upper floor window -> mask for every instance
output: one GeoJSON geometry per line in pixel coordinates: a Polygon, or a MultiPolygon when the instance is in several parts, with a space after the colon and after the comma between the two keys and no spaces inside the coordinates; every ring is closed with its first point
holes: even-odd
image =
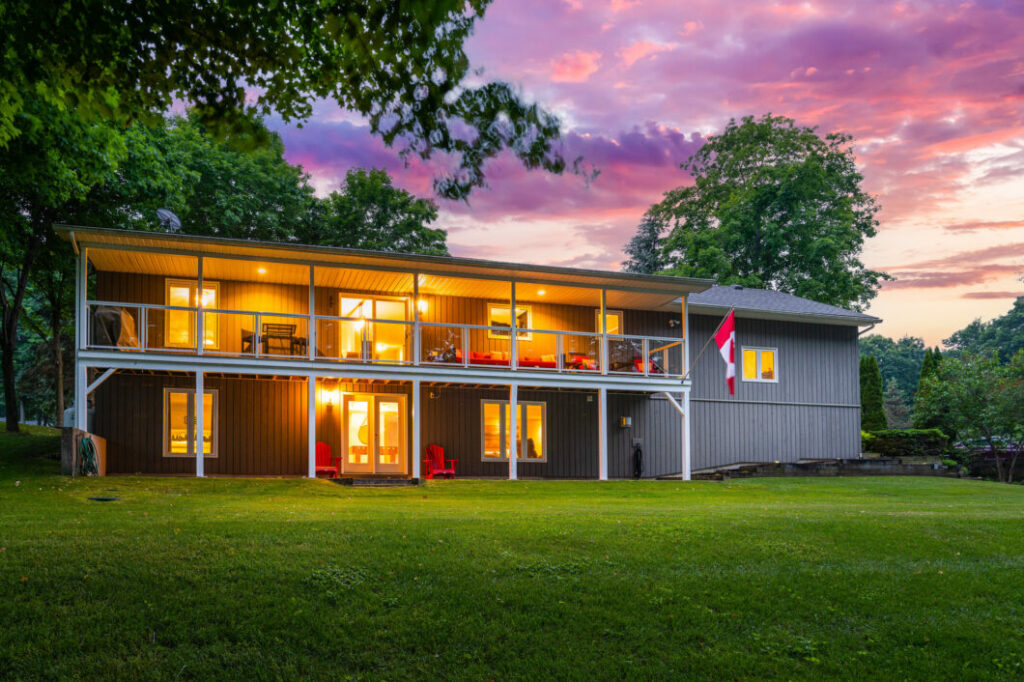
{"type": "MultiPolygon", "coordinates": [[[[489,303],[488,308],[488,339],[505,339],[510,338],[511,318],[510,311],[511,307],[509,304],[489,303]]],[[[532,329],[532,308],[528,305],[516,305],[516,326],[520,329],[532,329]]],[[[517,338],[528,341],[532,339],[532,333],[525,331],[517,331],[517,338]]]]}
{"type": "Polygon", "coordinates": [[[595,320],[597,333],[606,333],[616,335],[623,333],[623,313],[619,310],[606,310],[605,315],[605,324],[603,329],[600,321],[600,310],[595,310],[595,320]]]}
{"type": "MultiPolygon", "coordinates": [[[[545,462],[547,458],[546,445],[546,402],[518,401],[517,406],[516,441],[517,445],[517,461],[545,462]]],[[[482,461],[508,460],[511,448],[510,435],[511,409],[508,401],[492,400],[481,400],[482,442],[482,461]]]]}
{"type": "MultiPolygon", "coordinates": [[[[194,312],[182,310],[166,310],[165,315],[165,343],[169,347],[195,348],[195,339],[196,317],[194,312]]],[[[165,305],[184,308],[193,308],[201,305],[197,293],[198,285],[196,280],[167,279],[165,283],[165,305]]],[[[205,313],[203,319],[204,348],[215,350],[220,348],[219,314],[215,313],[205,313]]],[[[202,308],[217,309],[220,304],[220,282],[203,281],[202,308]]]]}
{"type": "Polygon", "coordinates": [[[777,382],[777,369],[776,364],[777,348],[761,348],[743,347],[742,356],[742,376],[744,381],[761,382],[777,382]]]}

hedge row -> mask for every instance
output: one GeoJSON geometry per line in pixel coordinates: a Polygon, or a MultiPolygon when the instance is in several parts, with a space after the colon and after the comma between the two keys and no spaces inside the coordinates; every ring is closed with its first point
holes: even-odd
{"type": "Polygon", "coordinates": [[[863,449],[887,457],[936,456],[941,456],[946,452],[948,444],[948,437],[938,429],[886,429],[869,432],[862,432],[863,449]]]}

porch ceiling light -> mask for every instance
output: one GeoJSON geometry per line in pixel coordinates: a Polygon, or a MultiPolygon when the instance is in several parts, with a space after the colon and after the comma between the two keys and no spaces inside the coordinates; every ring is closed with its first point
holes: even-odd
{"type": "Polygon", "coordinates": [[[539,289],[537,293],[538,293],[539,296],[543,296],[546,294],[546,290],[542,289],[539,289]]]}
{"type": "Polygon", "coordinates": [[[267,271],[265,267],[259,267],[257,271],[259,275],[265,275],[267,271]]]}

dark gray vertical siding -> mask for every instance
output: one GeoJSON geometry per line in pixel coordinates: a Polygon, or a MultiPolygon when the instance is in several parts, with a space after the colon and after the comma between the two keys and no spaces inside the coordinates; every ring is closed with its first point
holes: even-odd
{"type": "Polygon", "coordinates": [[[609,478],[633,478],[633,441],[638,438],[644,455],[643,478],[649,478],[680,472],[682,468],[682,421],[679,412],[661,394],[625,393],[609,393],[609,478]],[[620,427],[620,419],[623,415],[632,418],[632,427],[620,427]]]}
{"type": "MultiPolygon", "coordinates": [[[[755,461],[795,461],[802,458],[856,457],[860,449],[859,375],[856,327],[761,320],[737,318],[737,369],[736,396],[729,396],[724,379],[725,368],[713,341],[694,367],[691,406],[693,417],[691,428],[693,468],[755,461]],[[746,346],[777,348],[777,384],[742,381],[742,348],[746,346]]],[[[690,315],[691,352],[694,357],[722,319],[716,316],[690,315]]]]}
{"type": "MultiPolygon", "coordinates": [[[[519,400],[545,402],[547,413],[547,462],[518,462],[519,477],[560,478],[598,478],[598,443],[597,398],[595,392],[545,390],[521,388],[518,393],[519,400]]],[[[481,399],[508,400],[509,390],[477,387],[423,387],[423,409],[422,444],[438,443],[444,447],[446,456],[458,460],[457,471],[461,476],[508,476],[507,462],[482,462],[481,421],[481,399]]]]}

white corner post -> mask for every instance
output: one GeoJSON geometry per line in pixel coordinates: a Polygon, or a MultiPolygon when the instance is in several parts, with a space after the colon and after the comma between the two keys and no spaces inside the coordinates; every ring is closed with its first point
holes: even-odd
{"type": "MultiPolygon", "coordinates": [[[[690,386],[684,384],[683,388],[682,435],[682,481],[691,481],[691,438],[690,429],[691,421],[690,416],[691,412],[690,401],[690,386]]],[[[681,332],[683,339],[683,373],[686,381],[692,385],[692,381],[689,377],[690,373],[690,354],[688,308],[688,294],[683,294],[682,299],[682,317],[681,332]]]]}
{"type": "Polygon", "coordinates": [[[517,480],[518,476],[517,469],[518,449],[518,445],[516,437],[517,432],[518,412],[518,385],[513,383],[510,387],[509,414],[509,422],[507,428],[509,447],[509,480],[517,480]]]}
{"type": "Polygon", "coordinates": [[[690,441],[690,393],[688,389],[684,389],[683,398],[682,435],[682,481],[691,481],[691,464],[690,441]]]}
{"type": "MultiPolygon", "coordinates": [[[[602,288],[600,302],[599,329],[601,336],[600,340],[601,346],[600,359],[599,359],[601,374],[607,375],[609,363],[609,346],[607,328],[607,290],[602,288]]],[[[621,335],[622,330],[618,331],[621,335]]]]}
{"type": "Polygon", "coordinates": [[[598,389],[598,402],[599,448],[599,480],[608,481],[608,438],[607,415],[608,411],[607,404],[607,388],[602,387],[598,389]]]}
{"type": "MultiPolygon", "coordinates": [[[[413,319],[412,338],[413,365],[419,365],[421,352],[420,347],[421,342],[420,325],[420,299],[419,284],[420,274],[417,272],[413,274],[413,306],[412,315],[413,319]]],[[[416,462],[418,468],[419,457],[418,452],[414,454],[414,462],[416,462]]],[[[468,349],[466,352],[468,357],[468,349]]]]}
{"type": "Polygon", "coordinates": [[[77,334],[76,345],[75,376],[74,389],[75,393],[74,402],[74,427],[87,432],[87,381],[88,377],[87,366],[79,358],[80,352],[87,347],[87,321],[88,313],[86,304],[87,296],[87,248],[81,247],[76,267],[76,330],[77,334]]]}
{"type": "Polygon", "coordinates": [[[307,476],[310,478],[316,478],[316,445],[317,441],[316,428],[316,375],[310,374],[307,379],[307,393],[308,411],[307,415],[308,443],[308,467],[307,476]]]}
{"type": "MultiPolygon", "coordinates": [[[[308,341],[308,359],[315,362],[316,356],[316,330],[315,307],[315,277],[314,266],[310,264],[309,269],[308,331],[307,337],[308,341]]],[[[311,377],[314,384],[315,384],[315,377],[311,377]]]]}
{"type": "Polygon", "coordinates": [[[415,378],[412,382],[412,413],[411,417],[412,421],[412,478],[419,479],[421,475],[421,420],[421,381],[415,378]]]}
{"type": "Polygon", "coordinates": [[[204,372],[198,369],[195,373],[195,395],[194,404],[196,431],[195,430],[196,472],[196,477],[205,477],[204,464],[204,440],[203,435],[205,430],[204,389],[204,372]]]}
{"type": "MultiPolygon", "coordinates": [[[[512,371],[518,370],[518,330],[516,285],[516,281],[511,279],[510,300],[510,362],[509,366],[512,371]]],[[[468,355],[468,348],[464,352],[468,355]]]]}
{"type": "Polygon", "coordinates": [[[197,297],[196,306],[197,310],[195,326],[197,354],[203,356],[205,347],[204,327],[203,298],[203,255],[198,256],[197,283],[197,297]]]}

